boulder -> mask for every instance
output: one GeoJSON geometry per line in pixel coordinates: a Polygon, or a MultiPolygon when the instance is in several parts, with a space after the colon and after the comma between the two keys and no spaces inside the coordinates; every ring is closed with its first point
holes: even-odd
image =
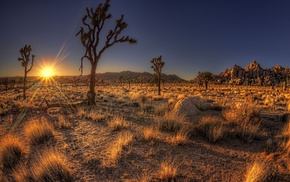
{"type": "Polygon", "coordinates": [[[180,114],[183,114],[188,117],[193,116],[195,116],[201,113],[201,111],[208,110],[219,110],[223,109],[219,106],[217,106],[203,100],[199,97],[195,96],[196,97],[189,97],[180,99],[175,105],[174,107],[174,111],[180,114]]]}
{"type": "Polygon", "coordinates": [[[175,105],[173,110],[177,113],[179,114],[183,114],[187,117],[195,116],[201,113],[201,112],[195,105],[193,101],[193,98],[191,97],[189,98],[183,98],[178,101],[175,105]]]}

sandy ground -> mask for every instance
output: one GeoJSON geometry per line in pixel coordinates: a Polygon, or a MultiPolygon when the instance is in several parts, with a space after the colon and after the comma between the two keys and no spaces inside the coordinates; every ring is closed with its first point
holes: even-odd
{"type": "MultiPolygon", "coordinates": [[[[90,107],[83,103],[87,87],[76,87],[70,86],[62,88],[56,87],[40,87],[30,89],[28,93],[31,103],[28,105],[15,98],[21,94],[12,90],[1,93],[2,113],[0,120],[0,138],[11,132],[23,138],[23,142],[27,143],[23,134],[23,127],[28,120],[47,120],[55,126],[55,137],[43,146],[35,146],[27,159],[33,159],[34,155],[47,147],[52,147],[64,154],[67,158],[75,181],[160,181],[160,167],[162,162],[169,161],[177,168],[177,174],[173,180],[178,181],[244,181],[249,166],[256,160],[263,160],[273,152],[267,145],[267,140],[276,136],[280,133],[285,124],[281,116],[287,112],[287,95],[284,100],[276,100],[273,105],[265,105],[266,94],[271,96],[272,92],[267,90],[263,93],[258,89],[241,88],[225,89],[220,88],[212,89],[206,92],[189,85],[185,86],[174,86],[164,88],[163,98],[159,101],[154,100],[155,87],[134,86],[130,88],[110,87],[97,88],[97,103],[96,107],[90,107]],[[175,98],[193,95],[197,95],[208,101],[216,103],[226,102],[230,103],[243,102],[247,95],[257,96],[257,103],[261,108],[261,129],[263,136],[250,142],[246,142],[236,137],[226,135],[215,143],[210,143],[205,137],[197,135],[190,135],[186,143],[179,145],[169,144],[168,139],[173,133],[161,132],[157,139],[150,141],[144,139],[143,134],[144,128],[154,125],[155,113],[141,111],[143,106],[135,107],[131,98],[132,94],[146,95],[148,99],[145,104],[155,106],[167,102],[170,97],[175,98]],[[115,164],[104,166],[102,161],[106,158],[105,151],[116,139],[120,133],[128,131],[134,135],[133,141],[129,145],[124,147],[118,160],[115,164]],[[114,132],[108,127],[108,123],[115,115],[125,119],[129,126],[114,132]],[[75,107],[64,106],[45,109],[46,105],[43,101],[44,97],[50,103],[80,103],[75,107]],[[66,129],[56,127],[61,115],[73,126],[66,129]],[[86,115],[90,112],[99,113],[102,117],[96,121],[86,115]],[[86,114],[81,116],[78,110],[84,110],[86,114]]],[[[221,115],[221,111],[205,111],[203,115],[221,115]]]]}

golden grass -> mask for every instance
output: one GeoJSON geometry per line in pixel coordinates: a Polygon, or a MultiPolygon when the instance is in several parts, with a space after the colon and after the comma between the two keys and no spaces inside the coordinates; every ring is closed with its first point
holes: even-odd
{"type": "Polygon", "coordinates": [[[108,122],[108,126],[112,131],[116,131],[127,128],[129,125],[129,123],[122,118],[118,117],[119,116],[115,116],[108,122]]]}
{"type": "Polygon", "coordinates": [[[185,116],[178,114],[172,111],[168,112],[166,112],[163,117],[158,117],[155,119],[156,125],[157,123],[157,128],[161,131],[177,132],[180,130],[184,131],[188,131],[190,128],[189,124],[185,121],[185,116]]]}
{"type": "Polygon", "coordinates": [[[32,165],[31,170],[32,173],[35,181],[67,181],[65,182],[73,181],[69,167],[68,169],[68,164],[65,156],[56,151],[50,149],[43,152],[32,165]]]}
{"type": "Polygon", "coordinates": [[[104,156],[102,161],[102,165],[105,166],[113,166],[117,165],[122,153],[123,148],[128,146],[133,140],[134,139],[134,135],[130,132],[129,131],[125,131],[125,132],[120,133],[117,137],[107,148],[104,152],[104,156]]]}
{"type": "Polygon", "coordinates": [[[168,139],[169,143],[176,146],[179,145],[185,144],[188,140],[189,136],[189,132],[185,131],[180,131],[176,132],[173,136],[168,139]]]}
{"type": "Polygon", "coordinates": [[[151,127],[146,127],[145,129],[144,127],[143,134],[144,139],[148,141],[149,139],[149,141],[154,140],[157,136],[158,132],[155,128],[151,127]]]}
{"type": "Polygon", "coordinates": [[[12,173],[12,176],[15,182],[33,182],[34,180],[32,175],[30,171],[27,167],[26,165],[22,164],[16,166],[12,173]]]}
{"type": "Polygon", "coordinates": [[[4,169],[12,169],[18,164],[19,164],[24,157],[27,152],[27,150],[23,142],[18,138],[17,137],[10,134],[6,136],[0,141],[0,163],[4,169]]]}
{"type": "Polygon", "coordinates": [[[158,178],[162,180],[171,181],[175,181],[175,180],[177,176],[177,170],[178,168],[173,160],[164,160],[166,161],[162,162],[159,170],[159,174],[158,178]]]}
{"type": "Polygon", "coordinates": [[[57,127],[63,129],[68,129],[72,127],[72,125],[65,116],[61,115],[58,117],[57,127]]]}
{"type": "Polygon", "coordinates": [[[87,113],[86,118],[87,118],[92,120],[98,122],[105,120],[106,116],[104,114],[100,113],[99,112],[94,110],[91,110],[87,113]]]}
{"type": "Polygon", "coordinates": [[[232,106],[228,108],[223,110],[223,113],[222,111],[224,117],[230,124],[234,125],[237,136],[247,142],[250,142],[259,134],[260,130],[260,122],[261,118],[260,113],[260,109],[258,109],[256,105],[252,104],[243,104],[239,106],[232,106]]]}
{"type": "Polygon", "coordinates": [[[82,118],[86,115],[86,111],[85,111],[84,107],[79,107],[77,110],[77,116],[81,118],[82,118]]]}
{"type": "Polygon", "coordinates": [[[206,117],[202,117],[200,123],[195,126],[194,131],[195,132],[199,133],[207,138],[210,142],[214,143],[215,142],[224,136],[223,121],[220,117],[214,116],[204,116],[206,117]]]}
{"type": "Polygon", "coordinates": [[[249,168],[246,174],[245,178],[245,182],[259,182],[266,181],[268,176],[271,175],[270,166],[270,165],[265,162],[259,161],[255,161],[249,168]]]}
{"type": "Polygon", "coordinates": [[[40,144],[45,142],[49,140],[54,137],[54,130],[52,126],[52,125],[45,121],[40,121],[32,120],[27,123],[24,128],[24,133],[28,141],[32,144],[40,144]]]}

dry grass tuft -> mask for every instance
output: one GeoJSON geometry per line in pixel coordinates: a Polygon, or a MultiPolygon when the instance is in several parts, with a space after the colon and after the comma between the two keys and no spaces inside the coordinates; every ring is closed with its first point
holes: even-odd
{"type": "Polygon", "coordinates": [[[199,133],[207,138],[210,142],[214,143],[215,142],[224,136],[223,121],[220,117],[214,116],[206,116],[202,118],[201,119],[200,123],[196,125],[194,129],[195,131],[195,132],[199,133]]]}
{"type": "Polygon", "coordinates": [[[103,114],[93,110],[92,110],[88,112],[86,116],[87,119],[90,119],[94,121],[99,122],[104,121],[106,119],[106,115],[103,114]]]}
{"type": "Polygon", "coordinates": [[[19,164],[24,157],[27,152],[27,148],[26,150],[24,143],[20,141],[20,139],[12,135],[7,135],[1,140],[0,145],[0,163],[4,169],[12,170],[15,166],[19,164]]]}
{"type": "Polygon", "coordinates": [[[46,151],[37,158],[37,161],[34,162],[32,166],[31,171],[34,177],[35,181],[67,181],[65,182],[73,181],[73,178],[72,178],[70,169],[67,166],[67,162],[65,156],[51,149],[46,151]]]}
{"type": "Polygon", "coordinates": [[[85,108],[83,107],[79,107],[77,110],[77,116],[81,118],[85,117],[86,113],[85,108]]]}
{"type": "Polygon", "coordinates": [[[189,132],[185,131],[178,131],[178,132],[174,134],[175,135],[169,138],[169,143],[172,143],[170,144],[177,146],[175,145],[180,145],[185,144],[188,140],[189,136],[189,132]]]}
{"type": "Polygon", "coordinates": [[[169,181],[175,181],[175,180],[177,176],[177,171],[178,167],[176,165],[174,161],[170,160],[165,160],[167,161],[162,162],[159,170],[159,179],[169,181]]]}
{"type": "Polygon", "coordinates": [[[52,126],[52,125],[45,121],[36,121],[34,120],[27,123],[24,128],[24,133],[28,141],[32,144],[40,144],[45,142],[49,140],[54,137],[54,130],[52,126]]]}
{"type": "Polygon", "coordinates": [[[123,119],[117,116],[113,117],[111,121],[108,122],[108,126],[112,131],[116,131],[127,128],[129,125],[129,123],[123,119]]]}
{"type": "Polygon", "coordinates": [[[245,178],[245,182],[255,182],[268,181],[267,179],[272,175],[271,168],[271,164],[268,163],[264,161],[255,161],[249,168],[246,174],[245,178]]]}
{"type": "Polygon", "coordinates": [[[117,137],[107,148],[104,152],[104,156],[102,161],[102,165],[105,166],[114,166],[118,164],[118,160],[119,160],[122,153],[123,148],[128,146],[133,140],[134,139],[134,135],[130,132],[129,131],[125,131],[125,132],[120,133],[117,137]]]}
{"type": "Polygon", "coordinates": [[[166,112],[163,117],[158,117],[155,119],[156,125],[157,123],[157,128],[161,131],[177,132],[180,131],[189,131],[190,127],[188,123],[185,120],[185,116],[178,114],[172,111],[168,112],[166,112]]]}
{"type": "Polygon", "coordinates": [[[260,109],[257,108],[256,105],[251,105],[243,104],[245,105],[236,106],[232,106],[228,108],[223,110],[223,115],[228,122],[233,125],[234,125],[237,136],[247,142],[250,142],[259,134],[260,130],[260,124],[261,118],[260,113],[260,109]]]}
{"type": "Polygon", "coordinates": [[[29,169],[23,164],[21,164],[16,166],[12,173],[12,176],[15,182],[33,182],[34,180],[32,175],[29,169]]]}
{"type": "Polygon", "coordinates": [[[58,117],[57,127],[63,129],[67,129],[72,128],[72,125],[65,116],[61,115],[58,117]]]}
{"type": "Polygon", "coordinates": [[[145,129],[144,127],[143,133],[144,139],[148,141],[148,140],[150,141],[155,139],[157,135],[158,131],[154,128],[152,127],[146,127],[145,129]]]}

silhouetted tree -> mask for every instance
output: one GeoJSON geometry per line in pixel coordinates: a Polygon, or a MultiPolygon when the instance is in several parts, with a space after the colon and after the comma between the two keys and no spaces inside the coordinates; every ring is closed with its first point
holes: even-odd
{"type": "Polygon", "coordinates": [[[21,58],[17,58],[19,59],[17,60],[21,62],[23,67],[24,67],[24,71],[23,88],[23,98],[26,99],[26,88],[27,76],[28,72],[30,72],[33,66],[35,55],[32,54],[30,60],[30,54],[32,50],[31,46],[29,45],[25,45],[24,47],[20,49],[21,58]],[[31,59],[31,64],[29,69],[28,70],[28,65],[30,61],[31,59]]]}
{"type": "Polygon", "coordinates": [[[124,14],[117,20],[114,29],[110,29],[105,38],[104,45],[100,45],[101,35],[104,25],[112,16],[108,11],[110,6],[110,0],[106,0],[104,4],[101,3],[94,11],[93,7],[92,9],[86,8],[86,14],[82,20],[83,25],[84,25],[76,35],[76,36],[80,35],[82,45],[84,46],[86,50],[84,55],[81,59],[81,67],[80,65],[81,75],[83,72],[83,62],[84,58],[90,61],[91,65],[91,73],[89,90],[87,94],[88,100],[88,105],[95,105],[95,77],[97,65],[103,53],[109,48],[118,43],[128,42],[130,44],[134,44],[138,42],[134,39],[127,36],[119,36],[122,32],[128,25],[124,20],[124,14]]]}
{"type": "Polygon", "coordinates": [[[153,65],[151,66],[153,69],[157,77],[158,93],[158,95],[161,95],[161,72],[163,67],[165,63],[165,62],[162,61],[162,56],[160,55],[159,57],[155,58],[152,59],[151,62],[153,65]]]}
{"type": "Polygon", "coordinates": [[[209,72],[198,72],[197,79],[200,83],[204,83],[205,85],[206,91],[208,88],[208,84],[212,79],[213,81],[213,74],[209,72]]]}

